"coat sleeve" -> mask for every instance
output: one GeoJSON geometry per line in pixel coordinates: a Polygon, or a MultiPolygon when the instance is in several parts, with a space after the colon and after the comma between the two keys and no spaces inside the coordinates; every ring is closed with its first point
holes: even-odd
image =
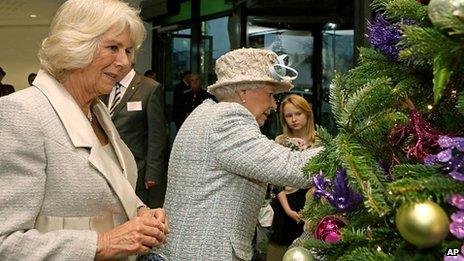
{"type": "Polygon", "coordinates": [[[284,147],[269,139],[261,133],[258,124],[251,114],[242,106],[236,104],[230,104],[219,109],[213,122],[213,127],[211,139],[212,152],[220,168],[232,173],[263,182],[267,182],[275,185],[288,186],[299,188],[304,188],[309,187],[310,183],[309,179],[303,176],[302,168],[306,162],[319,152],[322,148],[309,149],[302,152],[294,151],[284,147]]]}
{"type": "Polygon", "coordinates": [[[166,143],[166,134],[164,108],[164,102],[162,90],[162,86],[158,84],[151,93],[148,101],[147,110],[148,137],[147,154],[147,166],[145,176],[145,180],[158,182],[163,179],[162,175],[166,175],[164,168],[164,159],[166,143]]]}
{"type": "Polygon", "coordinates": [[[35,110],[24,105],[28,101],[20,101],[16,102],[9,96],[0,99],[0,139],[2,143],[0,149],[0,260],[94,260],[97,244],[97,233],[93,231],[59,230],[46,233],[41,233],[34,228],[35,220],[40,211],[45,193],[47,178],[46,168],[47,154],[45,150],[44,141],[45,136],[40,126],[47,122],[41,122],[37,115],[33,115],[35,110]]]}

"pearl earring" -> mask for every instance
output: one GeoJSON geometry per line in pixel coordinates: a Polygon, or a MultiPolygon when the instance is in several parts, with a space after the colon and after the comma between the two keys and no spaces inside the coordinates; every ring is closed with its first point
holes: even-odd
{"type": "Polygon", "coordinates": [[[247,101],[243,100],[242,99],[242,103],[245,103],[247,101]]]}

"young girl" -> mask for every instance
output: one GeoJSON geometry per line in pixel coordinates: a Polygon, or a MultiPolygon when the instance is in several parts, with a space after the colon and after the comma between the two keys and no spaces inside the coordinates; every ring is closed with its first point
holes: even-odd
{"type": "MultiPolygon", "coordinates": [[[[280,118],[283,128],[283,133],[275,139],[277,143],[288,146],[293,148],[302,150],[314,146],[315,140],[315,131],[313,113],[310,104],[301,96],[292,94],[286,97],[282,102],[280,106],[280,118]]],[[[293,241],[303,233],[303,223],[299,212],[304,206],[306,193],[309,189],[294,189],[290,187],[281,188],[276,191],[278,201],[274,203],[274,214],[273,228],[274,232],[271,238],[272,242],[281,246],[290,246],[293,241]]]]}

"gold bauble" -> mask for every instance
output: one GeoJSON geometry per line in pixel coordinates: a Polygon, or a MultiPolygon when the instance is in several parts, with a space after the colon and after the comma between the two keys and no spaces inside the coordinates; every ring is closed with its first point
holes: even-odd
{"type": "Polygon", "coordinates": [[[436,26],[441,29],[447,29],[447,18],[450,17],[462,18],[464,13],[464,0],[431,0],[427,7],[427,12],[430,19],[432,23],[436,26]]]}
{"type": "Polygon", "coordinates": [[[449,224],[449,220],[447,215],[439,205],[429,200],[421,203],[404,204],[397,210],[395,221],[396,221],[396,225],[402,237],[413,245],[425,248],[435,246],[445,239],[448,234],[449,224]]]}

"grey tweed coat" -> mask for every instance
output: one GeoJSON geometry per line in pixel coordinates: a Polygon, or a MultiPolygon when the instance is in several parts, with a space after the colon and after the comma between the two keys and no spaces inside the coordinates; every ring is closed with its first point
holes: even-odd
{"type": "Polygon", "coordinates": [[[0,147],[0,260],[94,260],[97,244],[97,232],[107,230],[124,222],[136,214],[136,208],[143,204],[135,194],[136,166],[132,154],[120,138],[110,118],[105,105],[101,102],[94,103],[91,108],[105,131],[118,159],[114,160],[102,153],[102,148],[89,122],[68,92],[46,72],[40,71],[33,86],[0,99],[0,139],[2,143],[0,147]]]}
{"type": "Polygon", "coordinates": [[[187,118],[176,137],[171,154],[168,171],[168,182],[166,199],[164,207],[170,220],[170,231],[164,251],[171,260],[248,260],[252,258],[252,240],[260,207],[264,199],[267,183],[297,187],[309,187],[310,181],[301,174],[302,166],[322,148],[300,152],[292,151],[263,136],[255,119],[247,109],[238,103],[216,102],[208,100],[202,104],[187,118]]]}

